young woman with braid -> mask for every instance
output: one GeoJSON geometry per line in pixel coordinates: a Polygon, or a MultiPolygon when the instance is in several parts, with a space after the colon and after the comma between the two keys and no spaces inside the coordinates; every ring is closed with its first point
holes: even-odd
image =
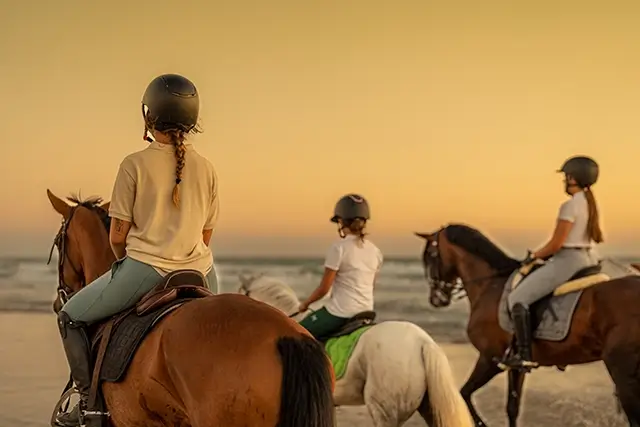
{"type": "MultiPolygon", "coordinates": [[[[144,149],[129,155],[122,161],[115,181],[109,212],[111,217],[110,242],[117,259],[111,270],[72,296],[59,313],[59,325],[64,346],[73,379],[82,396],[80,405],[86,404],[91,378],[89,350],[89,343],[85,330],[87,325],[106,318],[134,305],[168,273],[180,269],[195,269],[206,275],[211,289],[217,291],[217,279],[209,244],[218,214],[217,178],[212,164],[187,143],[187,135],[198,132],[199,96],[193,83],[181,75],[168,74],[157,77],[149,84],[143,97],[144,139],[151,143],[144,149]]],[[[78,407],[69,413],[58,418],[58,424],[74,427],[78,422],[78,407]]]]}

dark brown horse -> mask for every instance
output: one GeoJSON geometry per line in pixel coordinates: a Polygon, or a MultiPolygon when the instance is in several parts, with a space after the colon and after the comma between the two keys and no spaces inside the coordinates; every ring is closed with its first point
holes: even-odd
{"type": "MultiPolygon", "coordinates": [[[[471,400],[472,395],[503,370],[497,364],[511,344],[512,336],[501,328],[498,321],[498,307],[507,278],[514,270],[520,267],[520,262],[508,256],[478,231],[465,225],[452,224],[432,233],[415,233],[426,241],[423,262],[430,287],[430,303],[437,307],[448,306],[454,296],[466,293],[470,303],[470,316],[467,329],[469,340],[479,352],[479,357],[469,378],[461,390],[478,427],[486,425],[476,411],[471,400]]],[[[615,385],[620,403],[632,427],[640,426],[640,276],[632,275],[600,283],[584,289],[575,312],[567,339],[557,342],[534,340],[533,359],[542,366],[559,366],[588,363],[603,360],[615,385]]],[[[509,385],[507,411],[510,427],[516,426],[525,374],[517,370],[509,370],[509,385]]]]}
{"type": "MultiPolygon", "coordinates": [[[[323,347],[295,322],[276,309],[248,297],[235,294],[223,294],[193,299],[163,317],[143,338],[122,378],[116,381],[102,383],[102,394],[110,415],[109,421],[114,427],[155,426],[200,427],[220,426],[291,427],[303,426],[330,427],[335,426],[335,411],[332,398],[333,372],[323,347]]],[[[64,293],[74,292],[108,270],[114,260],[108,241],[106,204],[100,205],[100,199],[89,201],[67,199],[75,204],[71,206],[48,191],[48,196],[54,209],[62,216],[63,224],[56,240],[59,251],[59,296],[54,308],[59,311],[64,293]]]]}

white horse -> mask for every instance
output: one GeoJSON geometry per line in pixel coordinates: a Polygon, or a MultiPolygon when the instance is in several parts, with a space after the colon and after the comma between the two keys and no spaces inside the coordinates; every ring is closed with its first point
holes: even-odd
{"type": "MultiPolygon", "coordinates": [[[[334,396],[335,406],[353,406],[366,405],[375,427],[401,427],[417,410],[429,427],[473,427],[473,421],[456,385],[447,356],[436,342],[422,329],[414,324],[404,321],[384,321],[373,326],[361,336],[348,363],[344,376],[336,382],[334,396]]],[[[305,314],[298,313],[299,301],[292,289],[281,280],[262,275],[247,277],[240,275],[241,285],[239,292],[277,308],[296,320],[300,320],[305,314]]]]}

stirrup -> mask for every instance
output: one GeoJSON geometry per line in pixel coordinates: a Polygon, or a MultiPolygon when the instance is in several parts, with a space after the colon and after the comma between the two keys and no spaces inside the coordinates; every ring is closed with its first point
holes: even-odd
{"type": "MultiPolygon", "coordinates": [[[[78,390],[73,386],[64,392],[56,404],[50,420],[50,427],[63,427],[63,425],[58,422],[58,418],[63,415],[68,413],[70,406],[72,396],[76,394],[80,394],[78,390]]],[[[80,401],[78,402],[79,408],[79,413],[78,426],[82,426],[86,424],[86,418],[103,417],[110,417],[110,412],[92,411],[83,409],[80,401]]]]}
{"type": "MultiPolygon", "coordinates": [[[[55,406],[53,412],[51,416],[50,423],[51,427],[57,427],[61,426],[57,419],[62,415],[68,413],[71,401],[72,396],[79,393],[76,388],[72,386],[72,387],[66,390],[61,396],[55,406]]],[[[82,420],[78,419],[79,425],[82,425],[82,420]]]]}
{"type": "Polygon", "coordinates": [[[501,370],[505,371],[512,370],[517,370],[525,373],[529,373],[534,369],[539,367],[539,363],[537,362],[527,360],[523,360],[519,354],[514,352],[510,347],[505,353],[501,359],[496,357],[493,360],[501,370]]]}

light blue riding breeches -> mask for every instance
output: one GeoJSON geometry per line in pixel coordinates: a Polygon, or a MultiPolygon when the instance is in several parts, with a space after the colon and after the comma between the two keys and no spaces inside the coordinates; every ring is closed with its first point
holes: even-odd
{"type": "MultiPolygon", "coordinates": [[[[163,277],[151,266],[133,259],[126,257],[113,263],[112,269],[89,284],[72,296],[61,309],[74,321],[90,324],[107,318],[135,305],[143,296],[154,288],[163,277]]],[[[207,275],[210,290],[216,294],[218,290],[218,279],[214,265],[207,275]]]]}
{"type": "Polygon", "coordinates": [[[580,249],[564,248],[559,251],[541,267],[534,271],[522,280],[512,292],[508,295],[508,306],[511,311],[516,303],[520,303],[526,308],[551,293],[562,284],[568,281],[576,273],[580,270],[587,267],[597,265],[598,259],[592,250],[586,249],[580,249]]]}

